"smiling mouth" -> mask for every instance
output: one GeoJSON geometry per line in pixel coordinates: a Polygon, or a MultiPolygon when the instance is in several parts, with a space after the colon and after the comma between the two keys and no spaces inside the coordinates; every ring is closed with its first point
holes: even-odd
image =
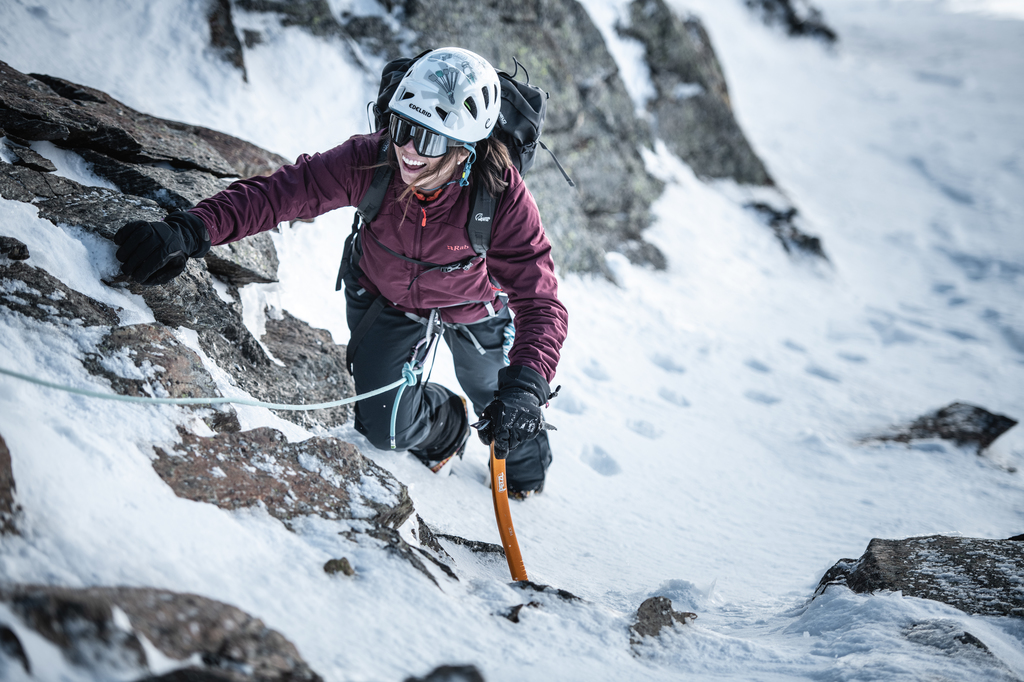
{"type": "Polygon", "coordinates": [[[421,169],[426,165],[426,161],[416,161],[409,158],[403,155],[401,159],[406,168],[411,171],[417,171],[421,169]]]}

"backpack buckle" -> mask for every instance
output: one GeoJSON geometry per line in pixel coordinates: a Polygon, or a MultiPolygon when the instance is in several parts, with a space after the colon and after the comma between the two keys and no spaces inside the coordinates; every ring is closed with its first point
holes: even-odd
{"type": "Polygon", "coordinates": [[[476,261],[475,257],[471,257],[461,261],[440,267],[440,271],[444,273],[451,273],[458,270],[467,271],[473,267],[476,261]]]}

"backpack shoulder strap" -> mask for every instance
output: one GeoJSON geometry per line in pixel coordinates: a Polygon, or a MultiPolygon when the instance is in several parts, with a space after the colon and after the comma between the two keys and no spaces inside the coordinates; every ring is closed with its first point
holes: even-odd
{"type": "MultiPolygon", "coordinates": [[[[357,207],[357,223],[360,218],[364,225],[373,221],[382,206],[385,195],[393,174],[393,169],[386,163],[390,140],[384,140],[380,146],[377,158],[378,167],[376,169],[370,186],[357,207]]],[[[353,229],[358,229],[358,225],[354,224],[353,229]]]]}
{"type": "Polygon", "coordinates": [[[363,225],[368,224],[378,215],[393,174],[393,170],[386,162],[390,140],[385,140],[379,147],[377,158],[378,166],[375,171],[370,186],[357,207],[350,234],[346,240],[345,247],[336,282],[336,291],[340,291],[348,268],[353,264],[349,261],[356,259],[356,252],[355,241],[363,225]]]}
{"type": "Polygon", "coordinates": [[[492,225],[498,199],[487,191],[481,182],[477,182],[474,186],[470,207],[467,229],[470,242],[475,252],[482,257],[486,257],[486,253],[490,246],[492,225]]]}

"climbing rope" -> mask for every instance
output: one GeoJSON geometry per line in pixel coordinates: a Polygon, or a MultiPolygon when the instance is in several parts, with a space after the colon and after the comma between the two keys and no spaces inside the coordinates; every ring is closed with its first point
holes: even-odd
{"type": "Polygon", "coordinates": [[[399,404],[406,387],[415,386],[423,369],[423,361],[416,358],[422,354],[424,360],[444,330],[435,309],[426,323],[427,333],[412,351],[412,359],[403,366],[401,379],[375,390],[349,398],[329,402],[305,405],[271,403],[249,399],[221,397],[217,398],[163,398],[144,396],[126,396],[118,394],[102,393],[49,382],[0,367],[0,374],[52,389],[87,397],[120,402],[156,405],[214,405],[226,403],[286,411],[307,411],[331,408],[353,403],[387,392],[397,387],[398,391],[393,406],[390,424],[390,449],[396,449],[396,423],[399,404]]]}
{"type": "MultiPolygon", "coordinates": [[[[127,396],[86,390],[44,381],[37,378],[0,368],[0,374],[20,379],[33,384],[82,396],[121,402],[163,405],[211,405],[228,403],[287,411],[306,411],[332,408],[352,403],[381,394],[400,386],[404,389],[408,380],[403,369],[403,378],[385,386],[361,395],[335,401],[307,405],[279,404],[247,399],[222,397],[216,398],[163,398],[143,396],[127,396]]],[[[413,375],[413,386],[415,383],[415,375],[413,375]]]]}

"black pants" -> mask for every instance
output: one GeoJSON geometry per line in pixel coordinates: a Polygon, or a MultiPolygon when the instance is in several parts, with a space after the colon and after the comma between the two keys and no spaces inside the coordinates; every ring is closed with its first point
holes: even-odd
{"type": "MultiPolygon", "coordinates": [[[[405,388],[396,419],[396,449],[408,450],[426,463],[447,457],[463,437],[467,422],[461,399],[448,389],[432,382],[405,388]]],[[[469,325],[446,326],[444,338],[452,353],[457,378],[478,417],[491,401],[497,388],[497,372],[504,364],[502,348],[505,327],[511,319],[505,308],[497,315],[469,325]]],[[[426,332],[424,324],[386,305],[357,345],[353,357],[353,377],[357,394],[373,390],[402,378],[402,366],[409,360],[412,349],[426,332]]],[[[509,453],[506,462],[506,473],[511,491],[537,490],[542,484],[552,458],[546,432],[509,453]]],[[[379,449],[390,449],[390,422],[397,389],[357,402],[355,409],[355,428],[379,449]]],[[[355,330],[375,297],[346,277],[345,286],[347,320],[350,330],[355,330]]]]}

